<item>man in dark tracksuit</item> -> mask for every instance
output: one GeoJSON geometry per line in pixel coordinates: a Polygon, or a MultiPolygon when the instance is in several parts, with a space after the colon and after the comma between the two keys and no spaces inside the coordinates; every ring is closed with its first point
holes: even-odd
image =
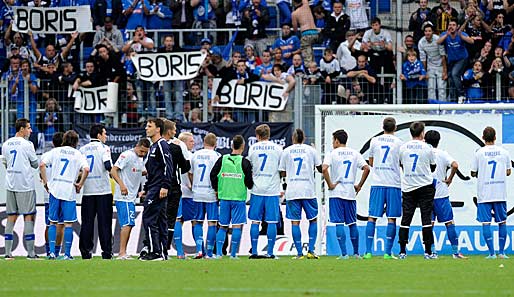
{"type": "Polygon", "coordinates": [[[143,227],[146,233],[145,239],[150,251],[139,259],[143,261],[152,261],[163,260],[162,249],[162,239],[168,234],[163,234],[162,225],[166,217],[161,215],[166,206],[168,192],[171,187],[173,170],[173,165],[169,145],[161,135],[164,130],[164,124],[163,119],[149,119],[145,128],[147,136],[153,143],[150,149],[147,162],[145,166],[147,171],[147,181],[144,188],[146,196],[144,201],[143,222],[143,227]]]}
{"type": "Polygon", "coordinates": [[[186,160],[180,146],[175,143],[180,143],[180,140],[174,138],[176,134],[176,124],[172,121],[165,119],[164,122],[164,127],[163,138],[168,142],[170,149],[173,165],[171,187],[168,193],[167,205],[165,214],[167,217],[166,225],[163,225],[165,234],[167,234],[167,237],[163,243],[165,257],[167,254],[167,250],[169,250],[171,246],[171,241],[173,240],[174,228],[180,200],[182,194],[181,189],[181,184],[180,175],[188,172],[191,168],[190,162],[186,160]]]}

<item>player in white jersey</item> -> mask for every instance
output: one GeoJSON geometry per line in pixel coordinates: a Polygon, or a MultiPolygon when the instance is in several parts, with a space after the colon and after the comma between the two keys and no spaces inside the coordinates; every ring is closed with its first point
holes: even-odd
{"type": "Polygon", "coordinates": [[[396,219],[401,217],[401,185],[399,159],[399,149],[402,143],[400,139],[394,135],[396,128],[396,121],[393,117],[388,117],[383,120],[383,134],[373,138],[370,143],[369,156],[369,164],[372,168],[372,178],[369,202],[369,207],[368,220],[366,228],[366,252],[363,258],[369,260],[372,256],[372,250],[375,234],[376,220],[384,215],[384,208],[388,220],[388,224],[386,228],[386,239],[384,259],[395,259],[392,253],[392,248],[396,234],[396,219]]]}
{"type": "Polygon", "coordinates": [[[435,185],[434,208],[432,216],[432,225],[434,225],[436,217],[438,222],[446,224],[447,231],[447,235],[452,247],[452,256],[456,259],[463,259],[468,258],[459,252],[458,241],[458,235],[456,231],[452,207],[449,197],[449,187],[458,169],[458,164],[454,158],[449,153],[438,148],[440,137],[440,133],[434,130],[426,131],[424,139],[426,143],[432,146],[436,161],[436,170],[432,173],[435,180],[435,185]],[[447,175],[449,169],[450,171],[449,175],[447,175]]]}
{"type": "Polygon", "coordinates": [[[216,243],[216,227],[219,217],[219,209],[216,194],[211,184],[210,175],[212,168],[221,155],[215,150],[217,140],[216,135],[212,133],[208,133],[204,138],[204,148],[194,153],[191,159],[191,166],[190,177],[192,186],[193,200],[195,210],[194,219],[195,223],[194,228],[194,236],[196,244],[196,259],[213,257],[213,250],[216,243]],[[203,255],[203,222],[207,216],[208,226],[206,245],[206,255],[203,255]]]}
{"type": "Polygon", "coordinates": [[[34,242],[35,238],[34,229],[34,216],[36,213],[36,202],[34,178],[34,170],[38,165],[38,161],[33,144],[28,139],[32,131],[31,125],[28,119],[21,118],[17,120],[15,124],[16,132],[15,136],[7,140],[2,146],[2,153],[6,167],[6,178],[5,182],[6,192],[6,206],[7,220],[4,237],[5,239],[5,260],[13,260],[12,254],[13,236],[13,232],[14,226],[19,215],[24,215],[24,234],[23,241],[27,249],[28,254],[27,259],[37,259],[34,248],[34,242]]]}
{"type": "MultiPolygon", "coordinates": [[[[45,221],[46,225],[45,234],[45,247],[47,256],[51,255],[50,254],[48,235],[48,229],[50,225],[49,214],[49,193],[45,191],[44,195],[45,213],[45,221]]],[[[57,226],[56,236],[55,257],[59,256],[61,248],[64,226],[61,220],[57,226]]],[[[53,136],[52,141],[54,148],[61,147],[63,139],[64,132],[56,132],[53,136]]],[[[52,167],[49,165],[47,165],[46,170],[48,180],[51,180],[52,176],[52,167]]],[[[50,151],[42,154],[42,159],[51,152],[50,151]]]]}
{"type": "MultiPolygon", "coordinates": [[[[181,175],[181,189],[182,195],[180,199],[174,230],[174,239],[177,252],[177,259],[186,259],[183,247],[182,231],[183,223],[187,221],[191,221],[194,230],[194,210],[193,195],[191,183],[187,173],[181,175]]],[[[181,132],[178,138],[180,142],[185,144],[186,148],[183,152],[185,158],[190,161],[192,156],[192,151],[194,147],[194,138],[192,133],[188,132],[181,132]]]]}
{"type": "Polygon", "coordinates": [[[318,205],[316,197],[314,173],[316,169],[321,173],[321,158],[315,149],[311,146],[304,144],[305,136],[303,130],[297,128],[292,135],[293,144],[284,150],[281,157],[279,169],[282,176],[287,178],[287,185],[285,190],[286,206],[286,217],[292,221],[292,233],[293,239],[297,252],[295,259],[303,259],[302,243],[300,225],[302,210],[303,209],[309,222],[309,227],[308,231],[309,239],[309,249],[307,255],[307,259],[317,259],[319,258],[314,251],[317,237],[317,227],[318,205]]]}
{"type": "Polygon", "coordinates": [[[144,166],[143,159],[148,152],[150,145],[150,141],[146,138],[141,138],[134,148],[121,153],[116,162],[111,170],[111,175],[116,182],[115,186],[114,199],[121,231],[120,234],[120,251],[117,260],[131,260],[132,258],[126,254],[126,248],[129,240],[132,227],[135,226],[135,201],[138,196],[142,178],[146,174],[146,170],[144,166]]]}
{"type": "Polygon", "coordinates": [[[336,224],[336,234],[341,252],[339,259],[348,259],[346,244],[346,237],[344,228],[344,224],[348,225],[355,259],[361,259],[359,252],[359,235],[357,225],[356,196],[361,189],[369,174],[370,168],[365,161],[361,154],[356,150],[346,147],[348,136],[347,132],[341,129],[333,132],[333,150],[326,153],[322,168],[325,181],[329,191],[329,222],[336,224]],[[357,169],[361,169],[363,172],[359,183],[355,184],[357,176],[357,169]]]}
{"type": "Polygon", "coordinates": [[[71,130],[64,133],[62,147],[55,148],[41,160],[40,169],[42,183],[50,194],[49,203],[49,217],[51,224],[49,228],[48,235],[50,246],[50,254],[47,259],[55,260],[56,226],[61,219],[64,223],[64,244],[65,254],[62,259],[68,260],[72,260],[71,249],[73,238],[73,233],[72,224],[77,221],[76,204],[76,197],[83,186],[89,173],[89,166],[85,157],[76,148],[78,141],[78,134],[71,130]],[[46,173],[46,166],[51,165],[54,171],[50,180],[46,173]],[[79,183],[75,182],[81,173],[79,183]]]}
{"type": "Polygon", "coordinates": [[[112,231],[113,199],[109,174],[112,168],[112,164],[110,148],[105,143],[107,139],[107,134],[104,126],[100,124],[93,124],[90,129],[90,136],[91,142],[80,148],[80,152],[86,157],[90,168],[90,172],[88,177],[84,186],[81,209],[81,217],[82,221],[80,233],[79,244],[80,251],[83,259],[91,259],[94,245],[93,238],[95,216],[97,220],[98,234],[102,251],[102,259],[112,259],[112,231]]]}
{"type": "Polygon", "coordinates": [[[268,223],[267,236],[268,239],[267,258],[276,258],[274,254],[274,248],[277,232],[277,225],[279,221],[279,201],[281,193],[281,184],[279,170],[279,164],[283,148],[269,140],[270,136],[270,129],[268,125],[263,124],[256,127],[256,135],[258,142],[251,146],[248,153],[248,159],[252,166],[254,185],[251,192],[250,206],[248,214],[248,218],[252,221],[250,232],[252,250],[250,259],[254,259],[259,258],[258,251],[259,227],[260,223],[264,220],[268,223]]]}
{"type": "Polygon", "coordinates": [[[472,177],[477,177],[477,197],[478,201],[477,206],[477,220],[483,225],[483,236],[488,248],[489,252],[487,259],[497,259],[495,252],[491,228],[492,212],[494,212],[494,218],[496,223],[498,223],[499,251],[498,257],[504,259],[508,258],[504,252],[507,236],[507,225],[506,227],[507,214],[506,197],[507,183],[506,179],[511,173],[511,159],[507,150],[499,146],[495,145],[496,135],[494,128],[490,127],[486,127],[483,132],[483,139],[486,145],[475,152],[471,170],[472,177]]]}
{"type": "Polygon", "coordinates": [[[424,131],[425,125],[421,122],[415,122],[410,125],[410,133],[413,139],[405,143],[400,147],[400,163],[403,169],[402,184],[402,208],[403,212],[399,234],[400,251],[399,258],[406,259],[406,246],[408,242],[410,225],[417,206],[419,206],[421,214],[423,242],[425,249],[425,259],[437,259],[437,254],[432,253],[431,247],[434,241],[432,230],[432,221],[433,203],[435,191],[432,174],[435,170],[436,166],[436,162],[434,153],[429,145],[424,142],[424,131]]]}

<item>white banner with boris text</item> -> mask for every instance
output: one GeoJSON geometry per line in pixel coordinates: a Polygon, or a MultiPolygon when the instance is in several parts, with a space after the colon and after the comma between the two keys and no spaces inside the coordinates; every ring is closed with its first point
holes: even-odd
{"type": "Polygon", "coordinates": [[[90,6],[86,5],[81,6],[57,7],[37,7],[17,6],[13,7],[13,26],[12,30],[18,32],[27,33],[30,31],[34,33],[42,33],[61,34],[66,33],[70,34],[74,32],[93,32],[93,27],[90,6]]]}

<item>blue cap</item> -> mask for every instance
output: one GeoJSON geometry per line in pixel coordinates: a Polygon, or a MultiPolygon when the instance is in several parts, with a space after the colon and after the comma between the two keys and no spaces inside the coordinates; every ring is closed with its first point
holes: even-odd
{"type": "Polygon", "coordinates": [[[210,38],[205,38],[201,39],[201,44],[208,43],[208,44],[212,44],[212,42],[210,38]]]}
{"type": "Polygon", "coordinates": [[[220,48],[216,46],[210,49],[212,50],[210,51],[211,55],[215,55],[222,56],[222,53],[220,48]]]}

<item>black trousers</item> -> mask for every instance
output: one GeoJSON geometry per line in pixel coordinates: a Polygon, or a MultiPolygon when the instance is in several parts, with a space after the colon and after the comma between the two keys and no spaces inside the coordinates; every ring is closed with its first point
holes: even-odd
{"type": "Polygon", "coordinates": [[[95,216],[97,219],[98,234],[102,251],[102,259],[108,259],[112,258],[112,228],[113,206],[113,198],[112,194],[106,194],[104,195],[93,195],[83,196],[81,208],[81,217],[82,221],[79,240],[79,248],[83,258],[88,259],[92,257],[92,253],[94,246],[94,230],[95,216]]]}
{"type": "MultiPolygon", "coordinates": [[[[409,228],[413,218],[416,208],[419,206],[421,214],[423,241],[425,246],[425,250],[433,244],[434,240],[432,230],[432,220],[433,204],[435,192],[435,187],[431,184],[409,192],[402,192],[402,217],[399,235],[399,242],[401,247],[405,247],[408,242],[409,232],[409,228]]],[[[430,248],[427,249],[430,251],[430,248]]]]}
{"type": "Polygon", "coordinates": [[[166,250],[170,249],[173,238],[174,232],[174,228],[178,211],[178,209],[182,193],[179,191],[173,191],[168,194],[168,199],[166,208],[167,224],[166,231],[167,237],[166,250]]]}
{"type": "Polygon", "coordinates": [[[166,242],[167,233],[164,233],[167,228],[166,209],[167,198],[162,199],[159,197],[160,187],[155,189],[149,189],[144,202],[144,207],[142,219],[143,221],[143,227],[145,231],[145,244],[150,248],[150,252],[161,254],[162,252],[162,245],[167,243],[166,242]]]}

